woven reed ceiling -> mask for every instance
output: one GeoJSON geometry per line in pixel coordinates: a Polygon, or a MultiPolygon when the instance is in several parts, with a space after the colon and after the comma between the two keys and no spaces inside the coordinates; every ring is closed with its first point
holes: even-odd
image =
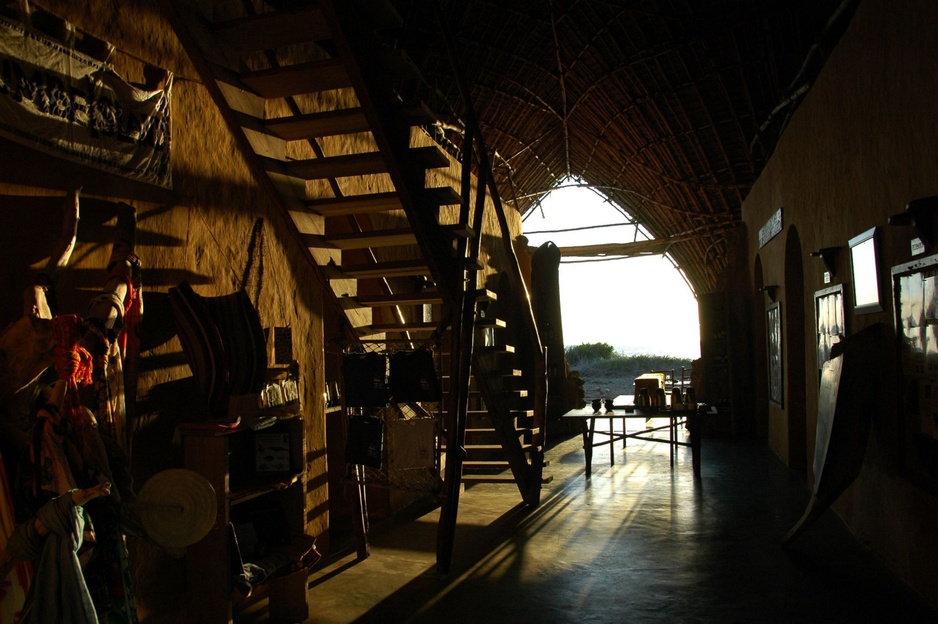
{"type": "Polygon", "coordinates": [[[440,30],[449,33],[491,157],[503,202],[526,215],[548,191],[570,178],[595,188],[640,222],[656,237],[675,241],[668,249],[698,293],[713,291],[729,259],[728,232],[739,222],[741,203],[766,162],[785,123],[829,54],[856,5],[854,0],[438,0],[392,0],[405,23],[398,42],[422,71],[429,101],[444,123],[445,141],[459,148],[466,115],[440,30]]]}

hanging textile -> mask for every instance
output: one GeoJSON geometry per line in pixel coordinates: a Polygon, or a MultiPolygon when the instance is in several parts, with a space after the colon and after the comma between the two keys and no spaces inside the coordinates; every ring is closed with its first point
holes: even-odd
{"type": "Polygon", "coordinates": [[[385,407],[388,403],[387,370],[387,356],[380,353],[370,353],[354,354],[343,354],[342,369],[344,384],[344,402],[347,407],[385,407]]]}
{"type": "Polygon", "coordinates": [[[259,315],[247,295],[242,291],[216,297],[204,297],[196,293],[187,282],[182,282],[168,291],[178,334],[190,367],[214,419],[225,421],[229,420],[228,403],[230,396],[260,392],[267,373],[267,359],[266,344],[259,315]]]}
{"type": "Polygon", "coordinates": [[[33,520],[19,524],[7,545],[12,559],[36,561],[36,575],[26,599],[22,624],[97,624],[99,621],[84,579],[77,553],[83,542],[84,518],[80,507],[75,504],[70,493],[66,493],[45,504],[39,511],[37,518],[49,533],[42,537],[33,520]]]}
{"type": "Polygon", "coordinates": [[[418,349],[411,351],[397,351],[390,356],[389,367],[389,387],[391,395],[396,402],[407,402],[440,401],[440,389],[432,353],[426,349],[418,349]]]}
{"type": "Polygon", "coordinates": [[[366,466],[377,469],[382,468],[383,458],[384,424],[380,418],[366,415],[352,415],[348,421],[345,459],[346,463],[366,466]]]}
{"type": "Polygon", "coordinates": [[[89,352],[78,344],[80,337],[81,319],[74,315],[61,315],[52,319],[52,330],[56,345],[56,368],[60,379],[66,382],[65,399],[61,415],[74,427],[79,427],[83,424],[84,416],[78,389],[78,385],[89,385],[92,381],[93,361],[89,352]]]}
{"type": "Polygon", "coordinates": [[[165,187],[171,187],[170,149],[171,132],[170,115],[171,74],[165,71],[165,79],[152,90],[140,89],[127,82],[109,65],[45,37],[17,22],[0,17],[0,55],[3,59],[0,83],[0,134],[35,149],[130,178],[165,187]]]}
{"type": "MultiPolygon", "coordinates": [[[[0,567],[0,622],[19,622],[30,582],[31,574],[31,567],[29,563],[24,561],[12,561],[4,567],[0,567]]],[[[15,528],[15,522],[11,492],[2,457],[0,457],[0,552],[6,552],[8,542],[15,528]]]]}
{"type": "MultiPolygon", "coordinates": [[[[81,485],[115,481],[109,453],[104,441],[122,430],[122,419],[116,418],[123,403],[120,375],[108,375],[121,360],[116,340],[111,340],[97,322],[84,322],[76,316],[59,316],[52,319],[53,334],[56,340],[56,370],[65,387],[62,409],[48,402],[38,411],[29,452],[30,465],[24,476],[32,479],[33,505],[40,505],[81,485]],[[94,392],[94,404],[100,418],[83,404],[77,387],[92,384],[94,392]],[[94,357],[78,344],[83,332],[95,338],[94,357]],[[99,431],[99,421],[106,425],[99,431]]],[[[134,624],[137,620],[132,581],[126,548],[119,520],[120,494],[116,488],[107,498],[92,503],[85,511],[93,524],[96,542],[82,575],[99,620],[113,624],[134,624]]],[[[110,296],[122,319],[123,304],[110,295],[110,296]]]]}

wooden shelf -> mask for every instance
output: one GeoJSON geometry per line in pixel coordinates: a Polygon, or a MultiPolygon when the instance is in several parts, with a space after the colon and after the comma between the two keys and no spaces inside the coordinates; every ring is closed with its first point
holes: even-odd
{"type": "MultiPolygon", "coordinates": [[[[305,449],[305,421],[294,412],[291,416],[256,431],[244,425],[228,426],[199,423],[181,425],[185,467],[204,476],[215,490],[217,505],[216,521],[206,536],[188,549],[186,561],[187,571],[187,622],[195,624],[232,624],[233,606],[231,601],[233,586],[232,561],[237,562],[238,553],[232,549],[234,526],[231,512],[237,508],[236,516],[249,515],[255,511],[253,505],[267,506],[273,504],[284,509],[283,517],[290,533],[302,533],[305,525],[305,507],[303,482],[305,449]],[[286,436],[289,459],[277,458],[290,464],[287,471],[267,474],[258,470],[264,465],[264,458],[256,455],[257,435],[269,434],[286,436]]],[[[269,609],[290,609],[299,621],[308,618],[308,601],[305,583],[294,582],[293,576],[306,574],[304,569],[294,573],[272,575],[265,585],[270,588],[269,609]]],[[[250,603],[250,597],[238,604],[250,603]]]]}
{"type": "Polygon", "coordinates": [[[274,482],[267,481],[263,483],[258,483],[251,485],[242,486],[235,491],[230,491],[228,494],[229,505],[233,506],[244,503],[269,493],[284,491],[298,482],[301,475],[297,474],[285,481],[281,480],[274,482]]]}

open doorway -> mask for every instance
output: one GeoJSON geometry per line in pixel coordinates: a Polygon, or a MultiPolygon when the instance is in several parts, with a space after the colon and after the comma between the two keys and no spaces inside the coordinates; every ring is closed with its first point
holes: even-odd
{"type": "MultiPolygon", "coordinates": [[[[653,358],[661,356],[686,364],[688,380],[690,362],[700,357],[700,333],[696,297],[678,267],[661,251],[630,257],[613,253],[600,256],[572,256],[570,251],[578,247],[652,240],[652,236],[621,207],[613,204],[597,190],[569,180],[549,193],[538,206],[524,218],[524,233],[533,249],[549,241],[560,247],[562,256],[559,271],[561,310],[564,341],[568,353],[580,345],[611,347],[612,355],[628,357],[651,356],[647,368],[657,368],[652,362],[669,362],[653,358]]],[[[632,393],[632,380],[627,373],[618,376],[623,386],[614,388],[604,386],[613,381],[604,379],[595,383],[584,374],[586,396],[613,396],[632,393]]],[[[682,373],[677,365],[676,375],[682,373]]]]}

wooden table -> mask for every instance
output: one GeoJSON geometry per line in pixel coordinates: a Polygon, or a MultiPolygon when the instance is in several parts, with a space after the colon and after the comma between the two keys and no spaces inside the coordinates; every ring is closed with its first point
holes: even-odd
{"type": "Polygon", "coordinates": [[[606,445],[610,446],[610,465],[614,464],[614,443],[621,440],[624,447],[630,438],[669,444],[670,464],[673,469],[675,453],[678,446],[689,446],[691,449],[693,473],[695,478],[700,478],[701,421],[704,416],[717,414],[716,409],[703,404],[696,404],[696,408],[681,409],[663,408],[640,408],[624,403],[623,397],[616,397],[613,409],[609,410],[604,407],[595,412],[591,406],[568,411],[563,417],[581,421],[586,467],[586,477],[590,478],[593,448],[606,445]],[[639,431],[627,432],[626,419],[642,419],[647,421],[653,418],[668,418],[668,425],[648,427],[639,431]],[[597,432],[596,421],[602,419],[609,420],[609,431],[597,431],[606,438],[599,442],[594,442],[594,436],[597,432]],[[686,442],[678,440],[678,430],[681,424],[686,424],[690,440],[686,442]],[[614,422],[618,419],[622,419],[622,432],[614,431],[614,422]],[[668,431],[668,438],[654,436],[655,432],[668,431]]]}

